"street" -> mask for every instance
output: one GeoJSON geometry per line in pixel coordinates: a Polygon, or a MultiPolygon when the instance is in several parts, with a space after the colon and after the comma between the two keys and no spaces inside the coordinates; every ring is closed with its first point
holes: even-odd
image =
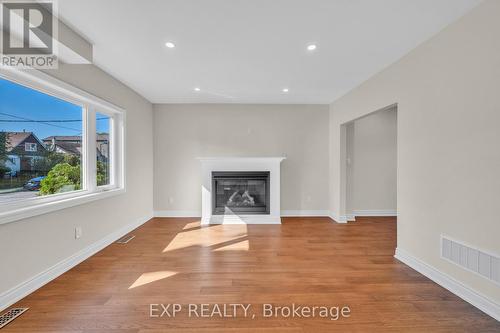
{"type": "Polygon", "coordinates": [[[0,193],[0,204],[4,203],[17,201],[22,199],[31,198],[37,197],[38,193],[38,191],[20,191],[16,192],[0,193]]]}

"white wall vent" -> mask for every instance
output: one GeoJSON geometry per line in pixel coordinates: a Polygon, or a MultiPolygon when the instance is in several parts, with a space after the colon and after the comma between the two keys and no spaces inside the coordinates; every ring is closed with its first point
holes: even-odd
{"type": "Polygon", "coordinates": [[[135,238],[135,235],[126,235],[117,241],[116,242],[116,243],[121,244],[126,244],[131,241],[131,240],[135,238]]]}
{"type": "Polygon", "coordinates": [[[8,324],[21,315],[29,309],[30,308],[12,308],[0,316],[0,329],[1,329],[8,324]]]}
{"type": "Polygon", "coordinates": [[[441,258],[442,258],[462,267],[494,282],[500,285],[500,256],[492,254],[464,244],[448,237],[441,235],[441,258]]]}

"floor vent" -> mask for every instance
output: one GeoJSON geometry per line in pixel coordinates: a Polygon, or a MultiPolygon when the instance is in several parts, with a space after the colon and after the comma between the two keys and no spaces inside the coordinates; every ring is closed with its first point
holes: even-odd
{"type": "Polygon", "coordinates": [[[500,256],[491,254],[473,247],[464,244],[458,241],[449,238],[445,236],[441,236],[441,257],[463,268],[473,272],[498,284],[500,284],[500,256]]]}
{"type": "Polygon", "coordinates": [[[12,308],[0,316],[0,329],[2,328],[28,310],[30,308],[12,308]]]}
{"type": "Polygon", "coordinates": [[[129,235],[125,236],[118,240],[116,243],[121,244],[126,244],[131,241],[131,240],[135,238],[135,235],[129,235]]]}

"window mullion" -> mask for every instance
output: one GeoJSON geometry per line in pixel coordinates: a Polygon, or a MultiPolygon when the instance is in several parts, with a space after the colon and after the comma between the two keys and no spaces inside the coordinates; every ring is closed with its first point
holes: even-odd
{"type": "Polygon", "coordinates": [[[116,186],[117,182],[115,165],[116,153],[115,148],[116,150],[116,142],[117,142],[115,137],[116,133],[115,129],[116,123],[115,117],[111,117],[110,119],[109,134],[109,146],[108,150],[109,162],[108,162],[110,165],[109,169],[110,173],[110,186],[116,186]]]}
{"type": "Polygon", "coordinates": [[[124,134],[125,114],[118,114],[113,117],[113,124],[112,128],[114,141],[112,144],[113,150],[112,165],[114,185],[118,187],[125,187],[125,179],[124,172],[125,164],[124,158],[125,132],[124,134]]]}
{"type": "Polygon", "coordinates": [[[88,106],[86,109],[85,120],[85,124],[83,132],[83,142],[85,142],[84,155],[84,163],[82,163],[83,172],[85,179],[86,190],[93,192],[97,189],[97,181],[96,176],[97,172],[96,157],[96,114],[95,110],[93,106],[88,106]]]}

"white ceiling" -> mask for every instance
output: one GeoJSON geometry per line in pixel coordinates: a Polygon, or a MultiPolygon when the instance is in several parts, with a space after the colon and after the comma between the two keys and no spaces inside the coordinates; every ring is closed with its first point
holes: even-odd
{"type": "Polygon", "coordinates": [[[94,44],[94,60],[97,65],[154,103],[330,103],[401,57],[405,54],[477,5],[479,0],[136,0],[59,0],[59,14],[64,21],[94,44]],[[309,43],[317,43],[317,50],[310,52],[305,49],[309,43]],[[177,46],[170,50],[163,45],[169,40],[177,46]],[[289,88],[288,94],[281,91],[284,87],[289,88]],[[201,87],[201,92],[195,92],[194,87],[201,87]]]}

